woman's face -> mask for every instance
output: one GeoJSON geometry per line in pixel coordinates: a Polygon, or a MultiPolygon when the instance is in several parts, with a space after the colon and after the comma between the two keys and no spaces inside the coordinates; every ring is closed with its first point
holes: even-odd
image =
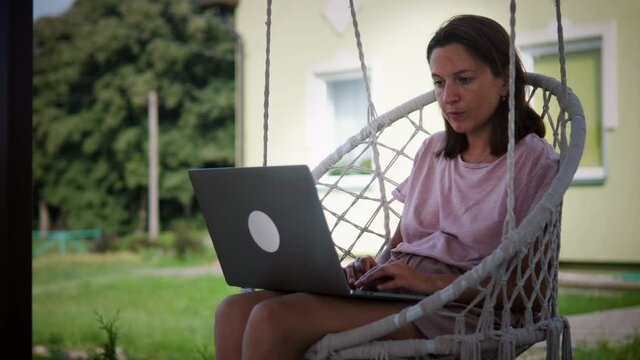
{"type": "Polygon", "coordinates": [[[508,95],[508,85],[507,80],[494,76],[488,65],[473,57],[461,44],[450,44],[433,50],[430,60],[430,66],[435,90],[435,94],[443,115],[455,132],[464,133],[468,137],[489,136],[491,128],[489,120],[498,106],[501,96],[508,95]]]}

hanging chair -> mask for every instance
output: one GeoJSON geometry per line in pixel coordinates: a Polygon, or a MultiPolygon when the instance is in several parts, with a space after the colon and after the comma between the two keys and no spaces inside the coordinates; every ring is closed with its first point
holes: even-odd
{"type": "MultiPolygon", "coordinates": [[[[479,264],[466,272],[445,288],[395,314],[351,330],[327,335],[306,351],[305,359],[361,359],[448,358],[472,359],[487,358],[512,359],[537,342],[546,341],[547,359],[558,359],[561,346],[563,359],[572,359],[569,323],[557,313],[558,263],[562,199],[578,167],[584,145],[586,132],[584,114],[580,101],[566,84],[566,76],[559,0],[556,1],[561,72],[561,81],[535,73],[528,73],[529,101],[546,122],[552,137],[551,141],[560,158],[559,171],[542,199],[516,228],[513,219],[513,158],[514,154],[513,125],[513,111],[509,115],[510,134],[508,158],[509,205],[505,231],[499,246],[479,264]],[[424,340],[375,341],[430,313],[450,317],[455,322],[455,332],[424,340]],[[446,307],[468,290],[476,290],[477,296],[463,309],[451,311],[446,307]],[[469,330],[464,318],[480,308],[481,315],[474,329],[469,330]],[[522,320],[516,324],[510,320],[514,313],[522,314],[522,320]]],[[[423,126],[428,105],[436,102],[433,90],[422,94],[379,116],[375,112],[371,99],[353,0],[349,0],[351,12],[369,103],[369,123],[319,164],[312,171],[334,240],[343,231],[354,234],[352,242],[335,244],[342,261],[355,257],[357,246],[365,241],[374,243],[378,254],[385,251],[384,246],[390,237],[391,224],[399,222],[403,205],[391,196],[391,192],[409,173],[416,147],[431,133],[423,126]],[[354,172],[365,178],[363,186],[356,191],[343,183],[354,172]],[[362,166],[362,160],[372,160],[372,166],[362,166]]],[[[264,166],[266,162],[268,119],[269,57],[271,0],[267,0],[267,52],[265,78],[264,166]]],[[[511,47],[515,50],[515,1],[511,0],[511,47]]]]}
{"type": "MultiPolygon", "coordinates": [[[[515,230],[511,232],[493,253],[450,285],[426,298],[417,304],[394,315],[353,330],[328,335],[309,349],[306,355],[308,359],[352,359],[425,358],[429,355],[459,355],[462,359],[477,358],[484,352],[500,352],[500,358],[511,359],[534,343],[545,340],[552,359],[557,358],[562,333],[563,357],[571,357],[569,329],[566,319],[557,313],[557,282],[562,198],[577,169],[585,139],[585,120],[580,102],[570,89],[562,96],[562,83],[552,78],[529,72],[528,80],[532,90],[529,100],[541,98],[542,117],[547,121],[554,138],[554,146],[560,154],[559,171],[543,198],[515,230]],[[449,315],[456,320],[456,333],[428,340],[415,340],[370,342],[375,339],[391,333],[424,315],[437,313],[449,315]],[[494,328],[495,308],[498,297],[505,297],[501,324],[510,324],[508,318],[516,301],[525,303],[524,320],[519,327],[494,328]],[[448,314],[444,307],[469,289],[476,289],[479,295],[463,312],[448,314]],[[464,316],[478,306],[483,310],[475,332],[465,333],[464,316]],[[551,112],[553,98],[568,115],[553,116],[551,112]],[[518,290],[508,293],[506,279],[517,279],[518,290]],[[533,289],[523,290],[524,283],[533,284],[533,289]],[[563,133],[570,134],[570,139],[562,140],[563,133]],[[481,282],[486,278],[492,279],[488,285],[481,282]],[[539,310],[533,308],[535,303],[542,304],[539,310]]],[[[413,154],[403,150],[411,143],[430,135],[423,125],[424,108],[435,101],[434,92],[429,91],[383,114],[340,147],[311,172],[324,195],[320,196],[333,232],[345,226],[352,228],[359,234],[349,246],[337,246],[344,259],[355,256],[352,251],[358,242],[370,237],[385,239],[385,232],[371,230],[375,221],[387,209],[391,217],[400,218],[402,203],[382,199],[393,199],[389,192],[398,182],[384,175],[391,173],[400,158],[411,159],[413,154]],[[345,174],[352,170],[363,171],[357,160],[366,154],[373,134],[379,140],[375,145],[391,154],[380,170],[386,185],[387,196],[372,196],[369,187],[376,187],[376,177],[373,170],[369,183],[361,191],[353,192],[339,184],[345,175],[336,177],[333,183],[324,182],[325,175],[332,170],[345,174]],[[388,145],[381,141],[392,126],[399,126],[404,121],[412,131],[404,137],[404,144],[388,145]],[[371,202],[377,204],[371,217],[360,221],[351,218],[358,202],[371,202]],[[353,200],[342,208],[328,208],[332,196],[346,196],[353,200]],[[335,167],[336,163],[356,148],[357,153],[347,165],[335,167]]]]}

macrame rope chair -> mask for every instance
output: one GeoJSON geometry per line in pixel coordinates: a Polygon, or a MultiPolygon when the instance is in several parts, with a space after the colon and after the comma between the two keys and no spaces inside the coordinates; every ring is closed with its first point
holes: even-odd
{"type": "MultiPolygon", "coordinates": [[[[508,209],[501,244],[479,264],[456,279],[453,283],[416,304],[395,314],[355,329],[328,335],[312,346],[304,356],[309,359],[388,359],[445,357],[468,359],[491,357],[512,359],[535,343],[547,340],[547,359],[558,359],[561,346],[563,360],[572,358],[569,323],[557,313],[557,285],[562,199],[577,169],[583,150],[586,132],[584,114],[579,100],[567,86],[559,0],[556,1],[561,74],[561,81],[538,74],[528,73],[529,101],[535,102],[553,137],[553,145],[560,155],[559,171],[543,198],[520,224],[515,228],[513,179],[514,175],[514,110],[509,113],[508,180],[508,209]],[[455,323],[455,333],[427,340],[374,341],[427,314],[450,316],[455,323]],[[464,309],[451,312],[445,307],[469,289],[475,289],[479,295],[464,309]],[[478,324],[472,332],[466,332],[465,319],[473,309],[482,309],[478,324]],[[516,327],[510,320],[516,303],[524,304],[523,319],[516,327]],[[554,98],[559,106],[558,115],[552,114],[554,98]],[[516,283],[515,290],[509,290],[509,283],[516,283]],[[502,320],[496,323],[496,314],[502,320]]],[[[357,234],[350,244],[335,244],[342,260],[355,257],[354,250],[358,242],[378,238],[378,255],[387,251],[384,247],[391,235],[391,223],[400,219],[403,205],[391,198],[390,191],[400,183],[390,175],[399,164],[413,160],[412,144],[420,143],[430,134],[423,124],[426,106],[435,102],[434,91],[422,94],[379,116],[372,104],[361,41],[353,1],[349,0],[359,56],[369,102],[368,125],[348,140],[313,169],[312,174],[321,190],[321,200],[333,234],[345,226],[357,234]],[[366,184],[359,192],[342,185],[347,174],[354,171],[370,175],[366,184]],[[397,144],[398,135],[387,136],[392,126],[410,130],[397,144]],[[364,220],[358,206],[366,202],[374,211],[364,220]],[[346,204],[340,202],[337,208],[331,199],[337,196],[352,199],[346,204]],[[373,156],[373,168],[359,165],[360,161],[373,156]]],[[[271,16],[271,0],[267,0],[267,54],[265,77],[264,129],[264,165],[267,164],[269,72],[269,52],[271,16]]],[[[511,54],[510,79],[515,79],[515,1],[511,0],[511,54]]],[[[509,106],[513,110],[515,92],[510,91],[509,106]]],[[[515,88],[512,80],[509,88],[515,88]]]]}
{"type": "MultiPolygon", "coordinates": [[[[543,198],[519,226],[506,234],[501,244],[493,253],[446,288],[429,296],[417,304],[394,315],[362,327],[341,333],[328,335],[308,351],[307,356],[312,359],[377,359],[459,354],[464,359],[479,358],[481,351],[494,349],[500,353],[500,358],[510,359],[533,343],[546,340],[551,359],[558,358],[559,336],[563,336],[563,358],[571,358],[570,338],[568,322],[556,313],[558,257],[560,242],[560,223],[562,198],[576,171],[583,147],[585,132],[584,115],[579,101],[569,88],[564,101],[560,99],[563,86],[558,80],[538,74],[528,73],[528,80],[533,89],[532,95],[539,92],[544,100],[542,115],[556,135],[554,143],[561,155],[559,171],[543,198]],[[396,330],[424,315],[434,313],[450,315],[456,322],[456,333],[430,340],[394,341],[367,343],[396,330]],[[494,328],[495,309],[499,296],[504,304],[501,324],[510,324],[511,309],[518,300],[525,303],[524,321],[521,327],[494,328]],[[555,97],[569,116],[570,140],[562,147],[560,117],[551,116],[550,103],[555,97]],[[449,313],[443,308],[469,289],[476,289],[480,294],[463,312],[449,313]],[[465,333],[465,315],[475,307],[482,307],[482,313],[477,329],[472,333],[465,333]],[[511,278],[517,279],[517,291],[507,292],[507,280],[511,278]],[[541,310],[534,309],[535,303],[542,304],[541,310]],[[532,289],[524,290],[526,283],[532,284],[532,289]],[[481,281],[488,278],[492,279],[488,284],[481,281]]],[[[328,170],[335,169],[345,172],[353,168],[348,165],[336,168],[332,165],[359,145],[368,143],[373,132],[379,139],[390,126],[402,122],[408,122],[415,130],[408,135],[406,144],[429,135],[422,125],[424,108],[435,101],[433,90],[429,91],[380,116],[326,159],[312,172],[319,185],[327,188],[322,201],[327,203],[331,195],[348,194],[353,200],[345,209],[324,208],[333,223],[329,227],[335,230],[341,226],[354,227],[360,234],[349,247],[338,247],[343,259],[356,256],[350,252],[361,236],[370,235],[386,239],[385,234],[370,230],[372,222],[385,210],[398,219],[402,213],[380,198],[374,198],[367,194],[367,188],[355,193],[340,186],[340,182],[324,183],[321,178],[328,170]],[[374,202],[378,204],[372,216],[361,224],[350,219],[351,211],[358,201],[374,202]]],[[[384,181],[392,188],[397,182],[383,175],[393,170],[394,161],[402,157],[411,159],[413,155],[403,151],[401,146],[381,171],[384,181]]],[[[390,149],[386,144],[378,143],[381,148],[390,149]]]]}

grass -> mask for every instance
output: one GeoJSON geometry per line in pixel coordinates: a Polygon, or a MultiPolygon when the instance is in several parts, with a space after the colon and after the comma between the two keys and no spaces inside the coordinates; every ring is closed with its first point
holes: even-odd
{"type": "Polygon", "coordinates": [[[129,359],[179,359],[202,358],[203,351],[213,357],[212,336],[212,319],[217,302],[238,290],[228,286],[220,276],[204,275],[190,277],[146,275],[137,274],[138,270],[158,267],[131,253],[114,255],[76,255],[64,257],[48,256],[36,259],[33,264],[33,336],[33,343],[55,348],[90,350],[105,342],[105,335],[96,321],[96,312],[105,317],[111,317],[118,312],[119,344],[129,359]]]}
{"type": "Polygon", "coordinates": [[[619,345],[612,345],[606,342],[602,342],[593,348],[579,348],[573,350],[574,360],[637,360],[640,356],[640,335],[636,335],[630,342],[619,345]]]}
{"type": "Polygon", "coordinates": [[[558,298],[558,309],[559,313],[565,316],[573,315],[626,307],[640,305],[640,291],[624,291],[571,289],[562,289],[561,287],[558,298]]]}
{"type": "MultiPolygon", "coordinates": [[[[90,352],[107,341],[107,337],[96,318],[97,314],[105,318],[112,318],[117,315],[118,347],[122,348],[128,359],[213,359],[213,314],[218,303],[227,295],[238,292],[237,288],[229,287],[221,276],[210,274],[193,276],[152,274],[154,269],[163,269],[187,265],[211,266],[212,256],[195,257],[180,261],[157,252],[146,252],[141,254],[121,253],[97,255],[93,254],[47,255],[36,258],[33,263],[33,295],[32,299],[33,315],[33,343],[46,346],[51,349],[83,349],[90,352]]],[[[564,316],[621,307],[640,305],[640,292],[601,292],[561,289],[559,297],[559,310],[564,316]]],[[[617,351],[639,353],[640,339],[625,347],[613,347],[603,343],[598,349],[575,350],[580,359],[628,359],[623,357],[614,357],[617,351]],[[587,357],[598,352],[605,354],[599,357],[587,357]]]]}

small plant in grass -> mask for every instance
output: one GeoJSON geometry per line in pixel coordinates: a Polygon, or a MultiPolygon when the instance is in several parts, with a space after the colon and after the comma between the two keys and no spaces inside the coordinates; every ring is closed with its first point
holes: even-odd
{"type": "Polygon", "coordinates": [[[196,348],[197,358],[201,360],[215,360],[215,356],[213,352],[205,345],[201,345],[196,348]]]}
{"type": "Polygon", "coordinates": [[[118,319],[119,311],[110,319],[105,319],[101,314],[96,311],[97,320],[101,329],[105,331],[107,336],[107,341],[103,345],[101,349],[101,353],[93,353],[89,355],[89,360],[117,360],[116,351],[116,346],[118,338],[118,333],[116,327],[116,323],[118,319]]]}

